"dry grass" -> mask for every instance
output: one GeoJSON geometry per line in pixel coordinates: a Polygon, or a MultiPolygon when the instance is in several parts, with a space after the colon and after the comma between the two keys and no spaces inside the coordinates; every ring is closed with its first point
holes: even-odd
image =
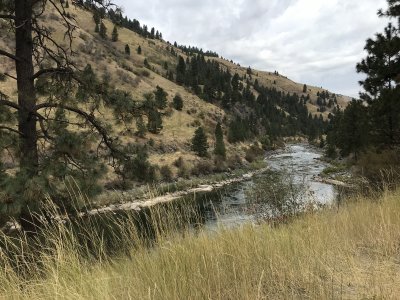
{"type": "MultiPolygon", "coordinates": [[[[358,199],[342,207],[304,216],[287,225],[273,228],[267,225],[254,226],[250,225],[235,229],[220,229],[215,232],[201,232],[195,233],[188,231],[178,236],[160,234],[155,247],[132,246],[129,256],[124,255],[91,263],[80,256],[81,249],[68,231],[60,230],[49,232],[54,250],[42,249],[35,254],[43,263],[42,273],[33,269],[27,278],[20,277],[2,262],[3,267],[0,272],[0,293],[4,299],[397,299],[400,294],[400,191],[372,200],[358,199]]],[[[129,250],[130,241],[136,241],[138,235],[125,224],[125,240],[129,250]]],[[[102,253],[102,238],[93,235],[93,242],[98,244],[97,252],[102,253]]],[[[177,213],[162,220],[182,219],[177,213]]]]}

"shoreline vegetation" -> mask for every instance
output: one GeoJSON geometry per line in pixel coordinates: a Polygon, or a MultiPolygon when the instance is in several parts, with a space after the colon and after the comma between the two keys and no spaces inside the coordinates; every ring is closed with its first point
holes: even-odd
{"type": "Polygon", "coordinates": [[[396,190],[367,198],[359,196],[345,201],[341,206],[305,213],[276,226],[266,223],[244,225],[237,228],[220,228],[213,233],[183,225],[190,212],[174,211],[154,211],[154,224],[163,221],[156,226],[150,248],[130,221],[123,223],[114,220],[119,233],[108,238],[116,239],[113,243],[90,227],[78,234],[65,224],[46,225],[41,234],[46,236],[46,240],[36,239],[41,243],[39,248],[29,247],[24,239],[9,239],[7,250],[14,254],[7,258],[4,249],[0,253],[0,295],[5,299],[108,299],[112,298],[149,299],[340,299],[346,298],[381,299],[395,299],[400,293],[399,245],[400,233],[400,191],[396,190]],[[118,252],[109,256],[106,248],[119,242],[118,252]],[[15,247],[17,243],[22,249],[18,252],[15,247]],[[78,243],[86,239],[91,242],[78,243]]]}
{"type": "Polygon", "coordinates": [[[265,172],[270,168],[264,167],[252,171],[242,172],[245,174],[230,176],[222,180],[209,182],[208,184],[200,184],[190,188],[171,192],[162,193],[159,195],[148,195],[151,197],[145,197],[137,200],[125,202],[120,204],[112,204],[105,207],[93,209],[88,211],[87,214],[91,215],[101,213],[132,210],[140,210],[143,208],[147,208],[158,204],[171,202],[186,196],[199,194],[212,192],[214,191],[230,185],[246,181],[265,172]]]}

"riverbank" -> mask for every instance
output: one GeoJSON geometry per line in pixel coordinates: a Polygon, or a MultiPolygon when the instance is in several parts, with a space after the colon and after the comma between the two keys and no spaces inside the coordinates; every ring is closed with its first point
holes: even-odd
{"type": "MultiPolygon", "coordinates": [[[[5,299],[136,299],[353,299],[396,299],[400,293],[399,243],[400,235],[400,192],[396,191],[375,199],[355,198],[338,208],[327,209],[310,214],[303,215],[288,224],[273,228],[266,224],[258,226],[248,225],[232,229],[221,229],[213,233],[189,230],[180,235],[162,234],[158,236],[151,250],[137,244],[131,247],[121,246],[121,255],[113,258],[108,257],[96,262],[80,255],[85,248],[78,244],[68,228],[48,233],[53,240],[43,249],[35,252],[35,258],[42,262],[40,270],[22,256],[18,256],[19,263],[26,270],[19,276],[0,254],[0,296],[5,299]]],[[[99,236],[93,235],[97,253],[102,253],[105,246],[99,236]]],[[[89,230],[80,234],[89,235],[89,230]]]]}
{"type": "Polygon", "coordinates": [[[159,204],[172,202],[178,199],[191,195],[195,196],[199,194],[208,193],[212,192],[225,187],[231,185],[250,180],[254,177],[265,173],[268,169],[268,167],[264,167],[259,169],[235,176],[221,180],[211,181],[208,179],[208,184],[199,184],[194,187],[174,192],[161,193],[161,195],[156,195],[157,190],[153,190],[152,195],[145,195],[142,199],[138,199],[133,201],[129,201],[119,204],[113,204],[100,208],[92,209],[84,213],[81,213],[81,216],[88,214],[89,215],[93,215],[101,213],[124,211],[130,211],[132,210],[139,211],[144,208],[148,208],[159,204]]]}

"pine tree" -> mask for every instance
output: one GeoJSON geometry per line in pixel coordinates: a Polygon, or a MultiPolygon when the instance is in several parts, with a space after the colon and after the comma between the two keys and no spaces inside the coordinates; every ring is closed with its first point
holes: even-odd
{"type": "Polygon", "coordinates": [[[151,67],[146,57],[144,60],[144,65],[145,67],[150,69],[151,67]]]}
{"type": "Polygon", "coordinates": [[[128,44],[126,44],[125,47],[125,54],[129,56],[130,54],[130,48],[128,44]]]}
{"type": "Polygon", "coordinates": [[[194,135],[192,139],[192,144],[191,148],[198,156],[202,157],[206,157],[208,153],[207,151],[209,146],[208,145],[207,138],[203,128],[199,126],[196,130],[194,135]]]}
{"type": "Polygon", "coordinates": [[[137,49],[137,54],[141,55],[142,54],[142,50],[140,44],[137,49]]]}
{"type": "Polygon", "coordinates": [[[95,28],[95,32],[98,33],[99,33],[100,29],[99,30],[99,25],[100,24],[96,23],[95,28]]]}
{"type": "Polygon", "coordinates": [[[400,72],[400,8],[399,0],[388,0],[389,8],[386,12],[380,11],[378,14],[382,17],[394,18],[398,21],[396,25],[389,23],[382,33],[377,34],[375,39],[368,39],[366,43],[365,49],[368,53],[367,58],[363,59],[357,66],[357,71],[366,74],[367,78],[360,82],[366,92],[361,94],[361,98],[368,102],[369,110],[371,114],[373,125],[371,134],[375,143],[381,146],[393,147],[400,144],[400,108],[399,104],[400,94],[399,76],[400,72]]]}
{"type": "Polygon", "coordinates": [[[176,80],[178,84],[182,84],[185,82],[186,68],[186,64],[182,56],[179,56],[179,59],[176,71],[177,71],[176,80]]]}
{"type": "Polygon", "coordinates": [[[161,109],[165,109],[167,106],[167,99],[168,93],[165,92],[164,89],[158,86],[157,85],[155,92],[154,91],[155,99],[155,100],[157,108],[161,109]]]}
{"type": "Polygon", "coordinates": [[[183,100],[181,96],[182,95],[176,94],[173,100],[173,104],[175,109],[179,111],[182,111],[183,107],[183,100]]]}
{"type": "MultiPolygon", "coordinates": [[[[72,212],[67,208],[70,198],[64,184],[71,176],[83,194],[90,196],[100,192],[99,177],[106,173],[106,164],[115,169],[115,175],[134,180],[143,174],[152,174],[146,155],[134,150],[139,145],[128,145],[120,143],[112,130],[114,123],[94,114],[96,107],[103,107],[112,113],[116,119],[132,121],[140,115],[148,114],[148,110],[138,105],[129,92],[119,90],[110,83],[106,84],[96,76],[89,64],[82,70],[75,67],[73,53],[78,50],[65,45],[73,45],[74,27],[65,19],[62,10],[52,10],[48,4],[40,7],[44,15],[51,13],[57,14],[62,25],[66,29],[64,42],[58,44],[57,49],[48,43],[38,43],[34,41],[58,40],[51,26],[51,22],[38,22],[38,12],[37,1],[15,0],[13,1],[0,1],[0,13],[12,16],[13,21],[1,25],[13,35],[15,46],[0,54],[11,57],[17,61],[15,71],[17,92],[13,95],[4,95],[4,89],[0,94],[0,153],[5,151],[5,147],[14,154],[17,161],[12,177],[0,167],[0,186],[2,197],[8,201],[0,201],[0,212],[2,221],[5,212],[19,219],[22,228],[29,230],[36,228],[31,214],[39,211],[46,194],[53,201],[57,211],[64,215],[72,212]],[[43,65],[43,56],[36,53],[53,53],[57,54],[46,57],[47,64],[43,65]],[[89,151],[96,148],[102,151],[89,151]]],[[[90,0],[94,11],[101,6],[104,11],[99,13],[104,15],[110,13],[103,0],[90,0]]],[[[0,155],[0,162],[5,157],[0,155]]]]}
{"type": "Polygon", "coordinates": [[[118,41],[118,32],[117,27],[115,24],[112,32],[112,41],[114,42],[118,41]]]}
{"type": "Polygon", "coordinates": [[[65,8],[69,8],[69,4],[68,0],[67,0],[65,4],[65,8]]]}
{"type": "Polygon", "coordinates": [[[145,137],[147,129],[142,116],[140,115],[137,119],[136,121],[137,133],[138,136],[143,138],[144,137],[145,137]]]}
{"type": "Polygon", "coordinates": [[[147,127],[148,131],[154,134],[159,134],[163,128],[162,124],[162,120],[161,113],[155,110],[151,110],[148,114],[148,122],[147,127]]]}
{"type": "Polygon", "coordinates": [[[222,127],[220,122],[218,122],[216,126],[215,133],[215,148],[214,152],[215,154],[224,158],[226,157],[226,150],[224,142],[222,127]]]}
{"type": "Polygon", "coordinates": [[[308,88],[306,84],[304,84],[303,89],[303,93],[307,93],[308,88]]]}
{"type": "Polygon", "coordinates": [[[99,25],[101,21],[100,15],[98,10],[95,10],[93,14],[93,19],[95,23],[95,24],[99,25]]]}
{"type": "Polygon", "coordinates": [[[107,29],[104,23],[102,22],[100,22],[100,25],[99,34],[101,38],[106,39],[107,37],[107,29]]]}

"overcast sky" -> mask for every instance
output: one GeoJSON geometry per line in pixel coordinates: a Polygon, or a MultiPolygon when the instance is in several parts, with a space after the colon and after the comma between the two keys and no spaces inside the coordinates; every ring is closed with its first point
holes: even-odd
{"type": "Polygon", "coordinates": [[[326,88],[334,92],[352,96],[358,96],[360,75],[356,73],[355,66],[365,55],[363,49],[367,38],[382,30],[388,20],[377,18],[377,9],[386,7],[386,0],[148,0],[144,1],[126,0],[114,0],[122,6],[126,15],[161,31],[164,39],[181,44],[197,46],[206,50],[212,50],[227,58],[246,66],[261,70],[272,71],[276,70],[296,81],[326,88]]]}

